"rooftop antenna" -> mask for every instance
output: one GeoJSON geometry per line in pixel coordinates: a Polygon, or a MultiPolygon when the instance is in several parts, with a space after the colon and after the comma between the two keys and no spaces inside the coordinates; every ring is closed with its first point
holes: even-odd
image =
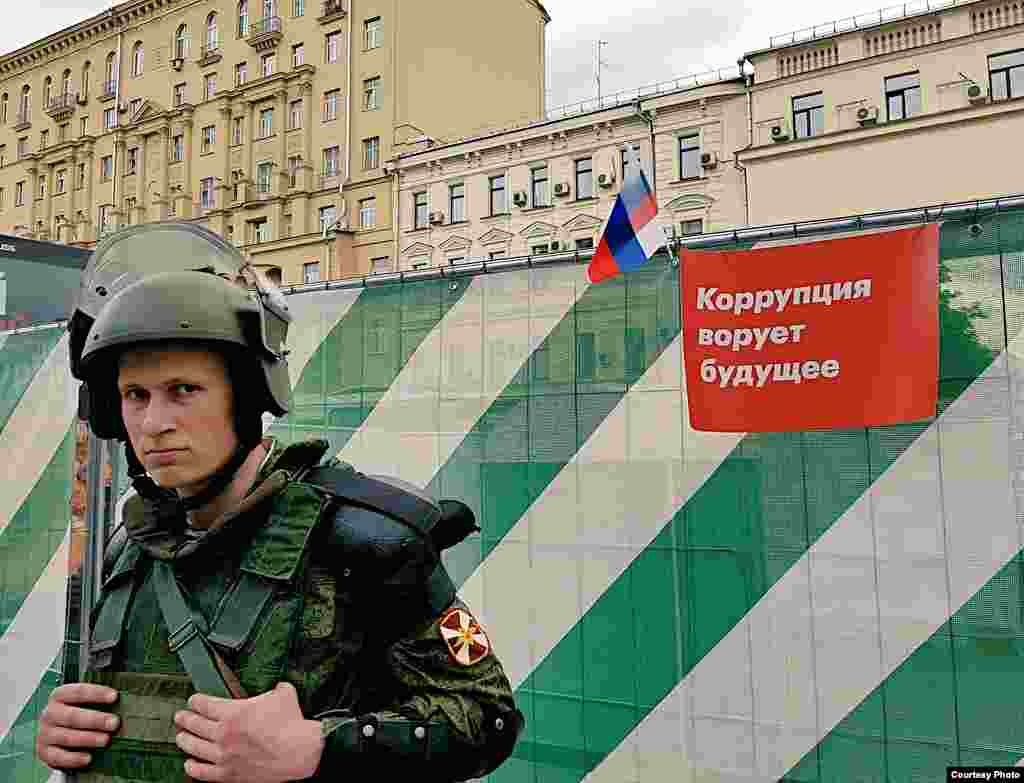
{"type": "Polygon", "coordinates": [[[596,77],[599,108],[602,104],[602,98],[601,75],[602,67],[607,64],[601,59],[601,46],[608,46],[608,42],[599,39],[596,43],[596,77]]]}

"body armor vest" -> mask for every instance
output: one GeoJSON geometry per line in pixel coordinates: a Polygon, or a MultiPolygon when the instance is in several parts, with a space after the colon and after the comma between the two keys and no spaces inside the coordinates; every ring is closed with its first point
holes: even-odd
{"type": "MultiPolygon", "coordinates": [[[[296,687],[304,715],[310,716],[329,707],[368,707],[387,694],[372,694],[372,672],[360,672],[363,655],[374,642],[353,596],[336,586],[348,569],[344,563],[323,564],[312,557],[328,527],[320,523],[326,512],[333,511],[332,496],[321,487],[290,478],[317,464],[328,444],[322,440],[289,446],[272,462],[263,483],[278,481],[280,488],[230,522],[205,534],[200,545],[190,547],[188,534],[172,536],[161,530],[134,530],[104,579],[101,598],[94,614],[89,668],[82,680],[117,688],[121,697],[111,707],[93,707],[118,713],[122,724],[106,748],[92,751],[93,763],[77,777],[83,783],[134,783],[138,781],[189,781],[183,770],[185,755],[176,747],[173,716],[198,689],[181,661],[181,650],[186,644],[206,655],[201,645],[210,644],[248,696],[256,696],[287,680],[296,687]],[[157,569],[169,563],[192,617],[179,628],[168,629],[161,611],[157,569]],[[301,664],[293,668],[297,643],[302,646],[301,664]],[[276,469],[286,466],[285,478],[276,469]]],[[[134,496],[125,505],[126,526],[141,513],[142,499],[134,496]]],[[[448,600],[449,592],[443,586],[434,593],[448,600]]],[[[257,480],[253,495],[266,488],[257,480]]],[[[439,611],[445,607],[428,605],[425,611],[439,611]]]]}

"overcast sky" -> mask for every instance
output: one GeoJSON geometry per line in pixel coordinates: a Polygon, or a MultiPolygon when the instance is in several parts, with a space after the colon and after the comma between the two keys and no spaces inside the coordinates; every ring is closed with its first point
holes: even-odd
{"type": "MultiPolygon", "coordinates": [[[[679,0],[543,0],[552,18],[548,28],[548,106],[554,107],[592,98],[598,93],[595,80],[596,40],[604,40],[609,44],[603,48],[602,93],[607,94],[702,71],[733,65],[741,54],[769,46],[771,36],[877,10],[893,2],[865,0],[818,0],[813,3],[785,0],[770,3],[763,0],[703,0],[691,6],[679,0]]],[[[110,0],[35,0],[25,13],[5,14],[0,34],[0,51],[8,52],[111,7],[110,0]]],[[[0,0],[13,5],[16,0],[0,0]]]]}

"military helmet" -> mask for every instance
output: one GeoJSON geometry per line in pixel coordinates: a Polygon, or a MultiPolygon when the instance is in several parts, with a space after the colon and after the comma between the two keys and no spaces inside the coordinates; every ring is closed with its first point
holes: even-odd
{"type": "Polygon", "coordinates": [[[194,342],[219,350],[232,358],[231,366],[248,363],[247,381],[255,382],[256,388],[236,389],[236,399],[243,400],[250,416],[265,411],[283,417],[290,409],[290,385],[285,345],[291,315],[282,294],[255,271],[235,247],[201,226],[185,223],[164,223],[127,228],[100,243],[86,266],[79,298],[69,326],[72,374],[85,382],[84,401],[79,414],[88,420],[97,437],[127,440],[115,392],[117,356],[129,348],[194,342]]]}

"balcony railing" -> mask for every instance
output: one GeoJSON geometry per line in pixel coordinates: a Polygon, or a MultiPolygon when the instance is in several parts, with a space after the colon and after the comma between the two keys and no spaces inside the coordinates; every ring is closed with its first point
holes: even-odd
{"type": "Polygon", "coordinates": [[[75,99],[73,93],[67,93],[51,97],[45,111],[51,115],[56,114],[60,114],[68,111],[72,111],[75,107],[75,99]]]}
{"type": "Polygon", "coordinates": [[[322,4],[322,13],[318,20],[322,23],[326,23],[342,17],[346,14],[346,10],[342,0],[325,0],[322,4]]]}
{"type": "Polygon", "coordinates": [[[246,37],[249,43],[258,51],[273,49],[282,38],[282,21],[280,17],[272,16],[253,22],[249,25],[246,37]]]}

